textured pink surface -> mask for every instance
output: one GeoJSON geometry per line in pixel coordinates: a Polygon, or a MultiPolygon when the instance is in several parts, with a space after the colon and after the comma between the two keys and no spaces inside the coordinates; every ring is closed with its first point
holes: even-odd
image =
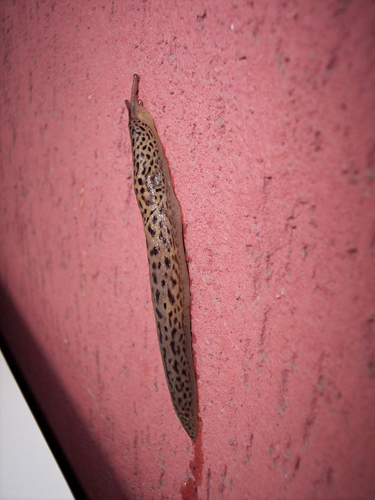
{"type": "Polygon", "coordinates": [[[6,310],[1,313],[4,334],[90,499],[98,499],[354,499],[368,499],[375,496],[375,322],[375,97],[375,5],[372,1],[215,2],[176,2],[2,3],[1,118],[0,276],[3,288],[9,293],[28,328],[17,328],[6,310]],[[157,342],[150,295],[145,239],[132,185],[132,167],[124,98],[129,98],[133,72],[140,73],[140,96],[154,117],[170,165],[183,216],[192,292],[192,323],[202,431],[194,448],[174,415],[165,382],[157,342]]]}

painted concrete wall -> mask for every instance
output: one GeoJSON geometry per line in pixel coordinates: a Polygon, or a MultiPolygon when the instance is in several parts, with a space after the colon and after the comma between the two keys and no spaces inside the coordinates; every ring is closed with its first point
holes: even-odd
{"type": "Polygon", "coordinates": [[[374,39],[375,5],[372,1],[166,1],[158,2],[1,2],[1,197],[0,236],[3,334],[89,499],[367,499],[375,496],[375,269],[375,43],[374,39]],[[133,72],[139,73],[141,98],[152,113],[169,160],[176,192],[182,209],[192,291],[192,326],[199,395],[200,435],[194,447],[174,415],[163,374],[150,297],[145,239],[132,185],[132,166],[124,98],[129,98],[133,72]]]}

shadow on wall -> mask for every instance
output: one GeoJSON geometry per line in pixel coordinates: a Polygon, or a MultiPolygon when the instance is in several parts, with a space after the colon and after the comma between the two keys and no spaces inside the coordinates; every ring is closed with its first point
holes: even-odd
{"type": "Polygon", "coordinates": [[[106,498],[126,500],[131,495],[121,487],[111,466],[98,445],[95,443],[61,384],[58,377],[39,348],[32,334],[4,286],[0,282],[0,347],[15,378],[60,468],[76,499],[87,499],[106,498]],[[64,433],[70,444],[64,446],[64,433]],[[34,376],[34,380],[30,380],[30,376],[34,376]]]}

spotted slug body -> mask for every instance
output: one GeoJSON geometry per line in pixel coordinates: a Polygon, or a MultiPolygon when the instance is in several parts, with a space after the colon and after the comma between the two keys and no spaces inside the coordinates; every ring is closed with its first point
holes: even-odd
{"type": "Polygon", "coordinates": [[[146,238],[152,299],[160,348],[164,369],[173,406],[182,425],[192,440],[196,441],[198,425],[198,414],[196,379],[193,361],[190,316],[190,300],[189,279],[184,247],[180,208],[171,183],[169,168],[152,117],[138,98],[139,76],[134,75],[130,102],[125,100],[129,113],[129,126],[133,159],[135,192],[142,215],[146,238]]]}

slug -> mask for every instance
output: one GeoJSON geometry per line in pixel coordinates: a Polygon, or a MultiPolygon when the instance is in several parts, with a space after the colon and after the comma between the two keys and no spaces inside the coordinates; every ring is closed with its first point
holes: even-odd
{"type": "Polygon", "coordinates": [[[172,186],[168,164],[151,115],[143,106],[142,101],[138,99],[139,76],[134,74],[130,101],[125,101],[129,114],[129,125],[134,172],[134,183],[135,193],[142,216],[146,238],[152,299],[157,332],[164,370],[173,406],[182,426],[192,440],[196,442],[198,426],[198,409],[196,379],[193,361],[190,314],[190,294],[189,279],[184,246],[180,207],[172,186]]]}

